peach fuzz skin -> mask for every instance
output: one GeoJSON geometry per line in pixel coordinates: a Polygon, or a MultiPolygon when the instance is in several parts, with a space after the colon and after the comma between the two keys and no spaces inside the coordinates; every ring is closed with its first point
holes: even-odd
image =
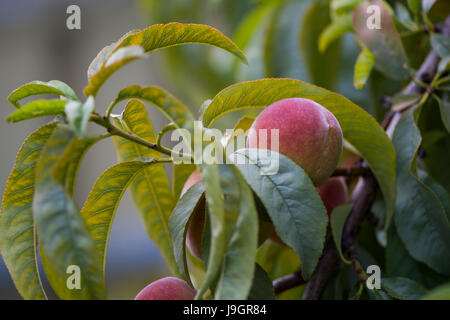
{"type": "Polygon", "coordinates": [[[292,160],[306,172],[316,186],[320,185],[328,179],[338,164],[342,151],[343,137],[341,128],[337,120],[331,112],[319,104],[309,99],[297,98],[291,98],[278,101],[265,108],[258,116],[254,122],[249,133],[247,144],[248,148],[263,148],[263,145],[258,145],[258,129],[267,129],[267,149],[272,149],[270,129],[279,129],[279,152],[292,160]]]}
{"type": "Polygon", "coordinates": [[[153,282],[140,291],[134,300],[193,300],[195,296],[196,291],[188,285],[186,281],[173,277],[166,277],[153,282]]]}

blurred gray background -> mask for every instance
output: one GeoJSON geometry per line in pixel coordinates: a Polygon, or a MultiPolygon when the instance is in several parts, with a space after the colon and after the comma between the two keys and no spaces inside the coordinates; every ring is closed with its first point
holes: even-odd
{"type": "MultiPolygon", "coordinates": [[[[13,166],[16,154],[23,140],[33,131],[50,119],[38,119],[14,124],[6,123],[5,118],[14,109],[7,101],[7,97],[12,90],[25,83],[34,80],[46,81],[56,79],[63,81],[73,87],[79,97],[83,97],[82,90],[87,81],[86,71],[90,62],[103,47],[118,39],[129,30],[145,27],[148,23],[145,16],[141,16],[137,5],[134,1],[116,0],[0,0],[0,144],[1,152],[0,175],[0,193],[3,194],[9,173],[13,166]],[[81,30],[67,30],[66,25],[66,7],[71,4],[79,5],[81,9],[81,30]]],[[[145,232],[139,214],[126,193],[117,211],[112,229],[107,258],[107,275],[108,299],[133,299],[138,291],[153,280],[169,273],[159,253],[145,232]]],[[[118,90],[127,85],[134,83],[170,87],[162,78],[161,71],[154,67],[158,58],[157,52],[150,59],[134,62],[113,76],[101,90],[96,101],[96,110],[103,112],[118,90]]],[[[77,204],[81,207],[96,179],[104,170],[115,163],[116,157],[112,142],[109,140],[100,142],[88,152],[82,163],[78,176],[76,195],[77,204]]],[[[3,262],[0,257],[0,299],[20,299],[3,262]]],[[[157,111],[149,110],[157,131],[166,122],[157,111]]]]}

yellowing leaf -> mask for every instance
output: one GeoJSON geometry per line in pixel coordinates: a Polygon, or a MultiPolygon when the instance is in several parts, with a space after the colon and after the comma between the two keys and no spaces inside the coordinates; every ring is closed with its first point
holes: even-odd
{"type": "Polygon", "coordinates": [[[34,95],[48,94],[52,94],[56,95],[63,96],[69,99],[79,101],[74,91],[66,84],[58,80],[52,80],[48,82],[35,81],[25,84],[13,91],[8,97],[8,101],[17,108],[21,107],[19,103],[20,100],[34,95]]]}
{"type": "Polygon", "coordinates": [[[106,257],[106,252],[110,231],[115,213],[123,194],[129,185],[139,174],[142,170],[162,160],[147,158],[142,158],[137,160],[120,163],[108,169],[99,177],[90,193],[86,202],[81,212],[83,218],[91,235],[96,243],[97,248],[102,258],[103,273],[105,269],[106,257]]]}
{"type": "Polygon", "coordinates": [[[18,153],[14,167],[8,179],[3,197],[0,218],[0,249],[3,259],[7,266],[11,276],[18,291],[24,299],[47,299],[40,280],[37,265],[34,220],[32,210],[32,204],[34,192],[35,170],[36,164],[42,149],[56,126],[56,123],[51,123],[41,127],[30,135],[25,141],[18,153]]]}
{"type": "Polygon", "coordinates": [[[106,65],[109,58],[121,48],[132,46],[141,46],[146,53],[160,49],[183,44],[194,43],[206,44],[218,47],[232,53],[246,63],[247,61],[242,51],[228,38],[216,29],[207,25],[193,24],[169,23],[167,24],[156,24],[140,31],[133,31],[126,36],[122,38],[119,44],[104,48],[94,64],[96,66],[103,60],[101,67],[94,74],[93,71],[96,67],[90,67],[89,85],[84,89],[85,96],[95,95],[106,80],[110,77],[112,73],[125,64],[140,57],[141,53],[134,55],[129,55],[117,61],[109,66],[106,65]],[[102,59],[107,56],[105,60],[102,59]]]}
{"type": "Polygon", "coordinates": [[[7,117],[7,121],[12,122],[17,122],[43,116],[55,115],[64,114],[64,109],[67,101],[61,100],[37,100],[28,103],[22,107],[18,109],[12,113],[7,117]]]}
{"type": "Polygon", "coordinates": [[[364,48],[360,53],[357,59],[354,70],[354,78],[353,82],[356,89],[362,89],[365,85],[368,79],[374,63],[375,62],[375,58],[367,47],[364,48]]]}
{"type": "MultiPolygon", "coordinates": [[[[168,223],[174,204],[174,200],[172,195],[168,176],[162,164],[155,164],[146,168],[139,172],[130,186],[130,193],[134,202],[142,217],[145,225],[146,230],[149,236],[156,244],[172,272],[176,275],[179,275],[174,256],[174,250],[169,230],[168,223]]],[[[156,138],[152,124],[146,109],[145,105],[137,100],[133,99],[127,105],[122,115],[121,123],[126,125],[127,129],[143,139],[147,140],[151,142],[155,142],[156,138]]],[[[129,161],[143,157],[154,158],[161,157],[158,152],[119,137],[114,137],[113,141],[118,154],[119,161],[129,161]]]]}

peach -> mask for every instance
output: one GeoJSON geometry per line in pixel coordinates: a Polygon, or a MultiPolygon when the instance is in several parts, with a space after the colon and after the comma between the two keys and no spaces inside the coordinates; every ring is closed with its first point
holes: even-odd
{"type": "MultiPolygon", "coordinates": [[[[194,257],[201,259],[202,257],[202,251],[201,253],[203,231],[205,223],[206,203],[205,199],[203,197],[195,209],[191,216],[186,236],[186,246],[194,257]]],[[[267,239],[273,230],[272,222],[259,219],[258,243],[261,244],[267,239]]],[[[197,183],[201,181],[200,171],[196,170],[188,178],[181,192],[180,197],[190,188],[197,183]]]]}
{"type": "Polygon", "coordinates": [[[334,208],[338,206],[347,202],[348,200],[348,190],[347,185],[345,181],[345,178],[341,177],[333,177],[328,179],[325,183],[317,188],[319,194],[326,208],[329,217],[334,208]]]}
{"type": "Polygon", "coordinates": [[[188,285],[186,281],[173,277],[166,277],[153,282],[140,291],[134,300],[193,300],[195,296],[196,291],[188,285]]]}
{"type": "Polygon", "coordinates": [[[289,98],[275,102],[264,109],[254,121],[249,132],[247,143],[248,148],[258,148],[275,149],[276,145],[271,140],[271,129],[279,129],[278,152],[290,158],[306,172],[316,186],[320,185],[328,179],[338,164],[342,152],[343,136],[341,128],[333,114],[324,107],[312,100],[300,98],[289,98]],[[258,143],[259,129],[267,129],[267,145],[263,142],[258,143]]]}

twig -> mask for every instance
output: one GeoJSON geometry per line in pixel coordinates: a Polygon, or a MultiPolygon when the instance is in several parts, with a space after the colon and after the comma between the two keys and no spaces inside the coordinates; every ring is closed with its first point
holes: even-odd
{"type": "MultiPolygon", "coordinates": [[[[342,248],[348,255],[348,249],[352,247],[359,229],[361,223],[372,204],[373,203],[378,186],[375,179],[370,176],[368,177],[363,177],[359,180],[358,184],[353,193],[352,198],[354,206],[345,224],[342,237],[342,248]]],[[[302,299],[307,300],[312,300],[319,299],[328,280],[337,265],[339,261],[336,250],[332,241],[328,239],[321,258],[318,263],[316,269],[308,282],[302,299]]],[[[438,55],[432,51],[428,55],[422,64],[416,75],[416,79],[423,79],[423,75],[434,76],[440,59],[438,55]]],[[[386,130],[389,137],[391,137],[401,115],[399,112],[394,112],[387,115],[388,120],[383,122],[383,126],[386,130]]],[[[425,90],[412,80],[402,91],[403,94],[417,93],[421,93],[425,90]]],[[[443,34],[450,35],[450,16],[448,16],[443,24],[444,26],[442,30],[443,34]]]]}
{"type": "Polygon", "coordinates": [[[351,178],[359,176],[363,176],[369,174],[370,174],[370,170],[366,167],[365,167],[358,165],[359,166],[344,167],[336,168],[334,172],[333,172],[331,176],[334,177],[339,176],[343,176],[351,178]]]}
{"type": "Polygon", "coordinates": [[[276,295],[281,293],[285,291],[300,285],[306,283],[301,274],[301,271],[297,271],[293,273],[282,277],[275,280],[273,282],[274,291],[276,295]]]}

